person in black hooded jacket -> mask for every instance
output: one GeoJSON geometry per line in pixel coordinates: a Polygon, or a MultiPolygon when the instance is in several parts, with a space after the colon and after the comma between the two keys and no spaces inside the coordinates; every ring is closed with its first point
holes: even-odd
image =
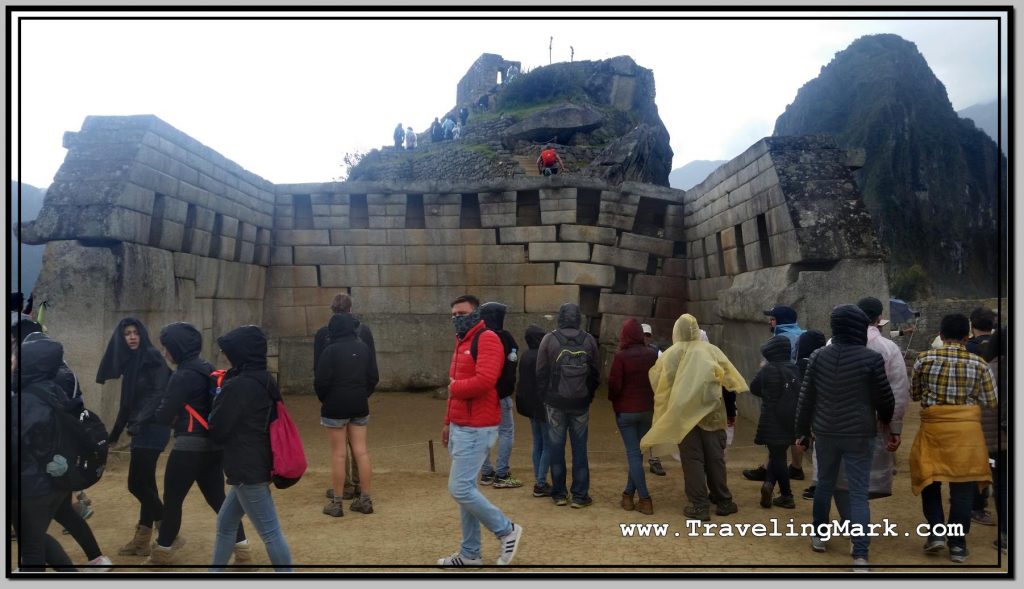
{"type": "MultiPolygon", "coordinates": [[[[798,352],[797,357],[797,365],[800,371],[801,383],[810,363],[810,356],[818,349],[826,345],[827,339],[823,333],[817,330],[809,329],[800,335],[797,341],[798,352]]],[[[817,475],[817,460],[813,450],[813,435],[809,441],[807,451],[811,453],[812,465],[810,476],[811,484],[803,491],[802,496],[805,500],[813,500],[816,487],[817,475]]]]}
{"type": "Polygon", "coordinates": [[[221,392],[216,395],[209,418],[210,434],[214,442],[224,447],[224,470],[229,488],[217,516],[215,544],[210,571],[223,571],[235,546],[238,526],[243,515],[247,515],[263,541],[269,557],[276,571],[291,571],[291,552],[281,527],[270,491],[271,474],[273,463],[268,424],[276,417],[275,403],[282,398],[277,383],[267,369],[267,338],[257,326],[249,325],[237,328],[217,339],[217,343],[231,365],[222,382],[221,392]]]}
{"type": "Polygon", "coordinates": [[[496,464],[492,464],[489,449],[481,469],[481,484],[493,484],[494,488],[517,488],[522,486],[522,482],[511,475],[510,466],[511,453],[514,443],[514,402],[513,398],[516,376],[515,366],[510,366],[509,362],[514,364],[518,362],[518,345],[511,333],[504,329],[504,322],[507,306],[497,302],[486,302],[479,307],[481,319],[487,328],[499,336],[506,356],[506,361],[503,365],[502,373],[496,385],[501,413],[501,419],[498,429],[496,464]]]}
{"type": "MultiPolygon", "coordinates": [[[[197,483],[208,505],[217,513],[224,501],[223,451],[210,438],[208,419],[212,405],[211,384],[212,365],[199,356],[202,346],[202,335],[193,325],[182,322],[168,324],[160,332],[160,340],[166,359],[176,365],[176,369],[170,378],[165,395],[155,413],[157,422],[172,426],[174,433],[174,444],[167,461],[164,476],[164,518],[149,557],[143,564],[164,565],[170,564],[174,554],[185,542],[179,534],[182,516],[182,505],[193,484],[197,483]]],[[[251,562],[251,555],[241,522],[237,530],[235,550],[236,565],[251,562]]]]}
{"type": "Polygon", "coordinates": [[[59,487],[52,479],[61,473],[54,451],[54,441],[58,436],[54,414],[55,408],[70,409],[70,402],[55,380],[63,357],[63,346],[58,342],[48,338],[21,344],[19,375],[13,382],[19,386],[18,394],[11,396],[11,422],[10,439],[12,455],[17,457],[19,476],[16,499],[11,508],[15,515],[13,523],[18,537],[17,560],[20,571],[44,571],[47,563],[60,571],[75,571],[70,559],[58,542],[46,533],[50,523],[60,507],[70,501],[70,492],[59,487]]]}
{"type": "Polygon", "coordinates": [[[128,490],[140,501],[140,511],[134,538],[119,550],[119,555],[132,555],[149,556],[153,528],[162,520],[163,509],[156,480],[157,462],[170,437],[170,428],[156,422],[154,415],[164,393],[170,372],[160,352],[152,345],[145,327],[138,319],[127,317],[119,321],[112,334],[97,372],[96,382],[100,384],[115,378],[121,378],[121,391],[118,415],[110,432],[108,442],[112,445],[116,443],[125,429],[131,437],[131,455],[128,477],[128,490]]]}
{"type": "Polygon", "coordinates": [[[317,366],[314,383],[315,392],[321,403],[321,425],[328,429],[332,454],[332,477],[333,491],[331,501],[322,509],[325,514],[337,517],[343,516],[342,504],[348,445],[352,446],[352,454],[357,467],[361,494],[351,504],[351,510],[368,514],[373,512],[371,498],[372,474],[366,439],[369,410],[368,397],[373,393],[379,379],[375,357],[368,345],[358,339],[356,333],[359,322],[349,313],[339,313],[332,316],[329,323],[330,343],[323,352],[317,366]]]}
{"type": "MultiPolygon", "coordinates": [[[[813,354],[802,384],[798,402],[795,428],[798,442],[806,446],[808,433],[813,430],[818,468],[813,507],[813,522],[816,529],[829,521],[829,513],[839,468],[842,463],[847,475],[850,499],[850,520],[866,531],[870,518],[868,499],[869,477],[877,423],[889,424],[896,404],[888,381],[882,356],[866,347],[869,318],[857,305],[840,305],[831,312],[832,344],[821,348],[813,354]]],[[[867,564],[869,536],[856,534],[853,538],[855,566],[863,567],[867,564]]],[[[812,549],[822,553],[826,548],[825,542],[818,537],[812,537],[812,549]]]]}
{"type": "Polygon", "coordinates": [[[536,365],[539,346],[546,333],[542,328],[536,325],[529,325],[526,330],[524,338],[528,348],[519,356],[518,377],[516,392],[516,408],[519,414],[530,419],[533,437],[532,460],[535,478],[533,497],[549,497],[551,493],[551,486],[547,481],[550,465],[550,458],[547,451],[547,423],[543,400],[539,395],[536,378],[536,365]]]}
{"type": "Polygon", "coordinates": [[[800,371],[796,364],[791,362],[790,340],[783,336],[773,336],[760,349],[766,361],[750,384],[750,392],[762,399],[760,416],[754,443],[767,446],[769,454],[766,479],[762,485],[760,506],[768,509],[772,504],[789,509],[795,508],[785,454],[795,438],[793,408],[799,391],[800,371]],[[772,496],[776,482],[782,494],[773,500],[772,496]]]}

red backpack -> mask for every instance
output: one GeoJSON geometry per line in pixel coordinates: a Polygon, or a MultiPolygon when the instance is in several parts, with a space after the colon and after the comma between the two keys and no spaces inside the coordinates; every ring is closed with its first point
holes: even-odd
{"type": "Polygon", "coordinates": [[[280,489],[287,488],[297,483],[306,470],[308,465],[303,446],[298,430],[287,411],[282,398],[278,396],[272,408],[272,412],[276,410],[276,417],[271,418],[268,414],[268,427],[272,456],[272,468],[271,473],[274,486],[280,489]]]}
{"type": "Polygon", "coordinates": [[[541,157],[542,163],[545,167],[549,167],[555,165],[557,161],[556,155],[556,151],[553,149],[549,149],[547,150],[543,150],[540,155],[541,157]]]}

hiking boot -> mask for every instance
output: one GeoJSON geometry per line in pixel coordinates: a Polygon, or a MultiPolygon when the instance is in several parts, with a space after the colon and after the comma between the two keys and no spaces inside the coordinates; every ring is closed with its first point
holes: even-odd
{"type": "Polygon", "coordinates": [[[789,465],[789,478],[792,480],[804,480],[805,478],[804,472],[802,468],[796,467],[792,465],[789,465]]]}
{"type": "Polygon", "coordinates": [[[593,500],[590,496],[586,496],[578,499],[574,497],[571,502],[570,507],[575,508],[584,508],[589,506],[593,504],[593,500]]]}
{"type": "Polygon", "coordinates": [[[772,500],[772,504],[778,507],[789,509],[795,509],[795,503],[793,495],[781,495],[772,500]]]}
{"type": "Polygon", "coordinates": [[[123,556],[127,555],[140,556],[149,556],[151,551],[150,543],[152,539],[153,528],[138,524],[136,528],[135,534],[131,541],[130,541],[118,550],[118,554],[123,556]]]}
{"type": "Polygon", "coordinates": [[[324,514],[334,517],[343,517],[343,505],[341,501],[332,500],[326,504],[322,510],[324,514]]]}
{"type": "Polygon", "coordinates": [[[85,569],[85,572],[107,572],[111,570],[113,564],[110,558],[104,555],[100,556],[87,562],[90,567],[85,569]]]}
{"type": "Polygon", "coordinates": [[[647,515],[653,515],[653,503],[651,497],[643,498],[641,497],[636,505],[636,510],[641,513],[647,515]]]}
{"type": "Polygon", "coordinates": [[[774,485],[766,481],[762,484],[760,492],[760,498],[759,505],[764,508],[769,508],[771,507],[774,485]]]}
{"type": "Polygon", "coordinates": [[[736,503],[731,501],[727,501],[717,504],[715,513],[720,516],[725,516],[733,514],[738,512],[738,507],[736,503]]]}
{"type": "Polygon", "coordinates": [[[650,472],[658,476],[666,476],[666,473],[661,463],[660,459],[654,458],[649,459],[649,468],[650,472]]]}
{"type": "Polygon", "coordinates": [[[991,515],[991,513],[985,510],[976,510],[972,512],[972,521],[979,524],[989,526],[996,526],[996,519],[991,515]]]}
{"type": "Polygon", "coordinates": [[[544,483],[540,485],[535,484],[533,490],[533,497],[550,497],[551,495],[552,488],[550,484],[544,483]]]}
{"type": "Polygon", "coordinates": [[[511,472],[504,477],[495,477],[493,484],[493,488],[516,488],[521,487],[523,482],[511,476],[511,472]]]}
{"type": "Polygon", "coordinates": [[[512,531],[499,539],[500,552],[496,562],[497,565],[509,565],[512,561],[517,551],[522,536],[523,530],[522,526],[512,523],[512,531]]]}
{"type": "Polygon", "coordinates": [[[868,564],[868,560],[865,558],[854,558],[853,563],[852,572],[856,572],[865,573],[870,571],[868,564]]]}
{"type": "Polygon", "coordinates": [[[483,485],[492,485],[496,477],[496,473],[482,473],[480,479],[480,483],[483,485]]]}
{"type": "Polygon", "coordinates": [[[933,537],[929,537],[923,548],[924,552],[930,554],[938,553],[939,552],[946,548],[946,540],[943,538],[933,537]]]}
{"type": "Polygon", "coordinates": [[[827,550],[827,542],[820,537],[816,536],[811,536],[811,547],[814,552],[822,553],[827,550]]]}
{"type": "Polygon", "coordinates": [[[252,553],[248,539],[235,543],[233,550],[234,558],[234,564],[238,565],[251,564],[252,562],[252,553]]]}
{"type": "Polygon", "coordinates": [[[754,469],[746,469],[742,471],[743,478],[753,481],[766,481],[767,471],[764,465],[762,465],[754,469]]]}
{"type": "Polygon", "coordinates": [[[163,547],[154,541],[151,547],[151,551],[149,557],[143,561],[142,565],[167,565],[172,564],[174,554],[186,543],[185,539],[179,535],[172,542],[171,547],[163,547]]]}
{"type": "Polygon", "coordinates": [[[367,514],[373,514],[373,507],[371,497],[361,495],[350,504],[350,510],[356,512],[367,514]]]}
{"type": "Polygon", "coordinates": [[[463,556],[460,551],[448,556],[437,560],[438,566],[445,567],[452,567],[456,568],[461,567],[475,567],[483,565],[483,560],[480,558],[468,558],[463,556]]]}
{"type": "Polygon", "coordinates": [[[949,557],[951,561],[958,564],[966,562],[969,552],[965,546],[949,546],[949,557]]]}
{"type": "Polygon", "coordinates": [[[805,489],[802,494],[802,498],[806,500],[813,500],[814,498],[816,487],[814,484],[805,489]]]}
{"type": "Polygon", "coordinates": [[[568,504],[567,498],[565,497],[552,497],[555,506],[564,506],[568,504]]]}
{"type": "Polygon", "coordinates": [[[629,511],[633,511],[637,508],[634,502],[634,493],[626,493],[624,492],[620,501],[620,505],[624,510],[629,511]]]}
{"type": "Polygon", "coordinates": [[[710,521],[710,509],[707,505],[700,507],[691,505],[684,507],[683,512],[688,519],[694,519],[702,521],[710,521]]]}

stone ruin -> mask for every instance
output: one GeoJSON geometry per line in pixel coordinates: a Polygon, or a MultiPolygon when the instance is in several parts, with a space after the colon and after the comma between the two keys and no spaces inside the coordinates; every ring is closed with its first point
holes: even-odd
{"type": "Polygon", "coordinates": [[[506,83],[510,67],[514,67],[516,71],[521,71],[521,62],[505,60],[501,55],[484,53],[472,65],[457,85],[457,98],[456,103],[461,106],[480,105],[482,99],[489,106],[496,86],[506,83]]]}
{"type": "MultiPolygon", "coordinates": [[[[453,341],[448,302],[464,292],[509,305],[506,327],[521,341],[527,324],[553,329],[558,308],[565,301],[581,305],[586,329],[598,338],[606,373],[623,323],[630,316],[653,325],[656,341],[668,346],[676,317],[691,312],[747,378],[752,378],[760,360],[759,347],[768,337],[763,309],[780,302],[797,308],[801,325],[827,331],[830,308],[869,295],[888,300],[883,254],[849,169],[857,164],[828,137],[770,137],[758,142],[689,191],[627,181],[613,186],[598,178],[564,175],[546,178],[271,184],[154,116],[88,117],[78,132],[66,134],[67,157],[48,192],[39,218],[23,227],[25,243],[46,243],[43,268],[35,290],[36,301],[48,300],[47,329],[65,344],[67,358],[102,417],[113,420],[119,395],[116,382],[100,387],[91,379],[115,323],[128,314],[143,320],[155,342],[161,326],[173,321],[190,321],[203,332],[205,358],[224,366],[214,339],[241,324],[260,324],[269,335],[269,364],[287,394],[312,393],[312,335],[328,321],[332,295],[347,291],[354,298],[354,311],[375,333],[382,390],[413,390],[445,386],[453,341]]],[[[755,401],[743,395],[740,411],[755,416],[755,401]]]]}

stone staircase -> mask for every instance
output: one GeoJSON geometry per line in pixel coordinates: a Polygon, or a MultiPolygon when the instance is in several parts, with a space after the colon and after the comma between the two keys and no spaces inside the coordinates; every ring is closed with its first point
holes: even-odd
{"type": "Polygon", "coordinates": [[[525,171],[525,176],[530,177],[537,177],[541,175],[537,170],[536,159],[537,158],[526,155],[511,155],[512,159],[525,171]]]}

